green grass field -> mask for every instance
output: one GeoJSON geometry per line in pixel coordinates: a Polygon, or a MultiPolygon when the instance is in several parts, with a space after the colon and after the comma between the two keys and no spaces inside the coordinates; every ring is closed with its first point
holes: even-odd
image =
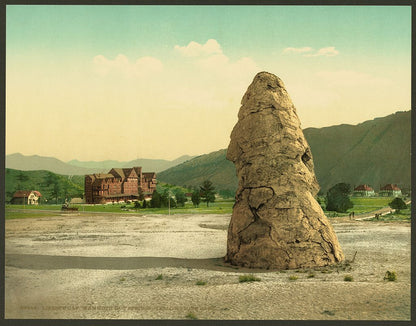
{"type": "MultiPolygon", "coordinates": [[[[145,208],[135,209],[133,204],[109,204],[107,205],[73,205],[79,209],[78,213],[92,212],[97,213],[111,213],[138,214],[142,215],[147,214],[158,214],[169,215],[169,208],[145,208]]],[[[11,205],[6,205],[5,219],[23,218],[51,216],[61,214],[61,205],[41,205],[37,206],[11,205]]],[[[197,208],[193,206],[192,202],[186,202],[185,207],[171,208],[170,215],[181,214],[231,214],[234,202],[234,199],[220,199],[206,207],[206,203],[201,203],[197,208]]],[[[372,212],[387,206],[394,199],[389,197],[380,197],[368,198],[352,197],[351,199],[355,206],[346,213],[340,213],[325,211],[325,214],[329,217],[336,217],[347,216],[350,212],[354,211],[356,215],[372,212]]],[[[410,219],[410,208],[401,211],[401,214],[393,214],[387,217],[393,220],[403,220],[410,219]]]]}
{"type": "Polygon", "coordinates": [[[385,207],[388,207],[390,202],[395,198],[393,197],[369,197],[365,198],[361,197],[350,197],[351,201],[352,201],[354,206],[345,213],[340,213],[329,211],[324,210],[326,215],[330,217],[337,217],[348,216],[350,212],[355,212],[356,215],[368,213],[381,209],[385,207]]]}
{"type": "Polygon", "coordinates": [[[392,221],[411,222],[411,204],[410,206],[409,204],[407,209],[402,210],[398,213],[393,210],[392,209],[392,213],[380,216],[378,220],[374,217],[369,221],[383,221],[387,222],[392,221]]]}
{"type": "Polygon", "coordinates": [[[351,197],[351,201],[353,202],[354,206],[353,208],[348,211],[353,211],[358,214],[366,212],[369,212],[383,208],[388,206],[390,202],[395,198],[393,197],[379,197],[369,198],[355,197],[351,197]]]}
{"type": "MultiPolygon", "coordinates": [[[[209,204],[209,208],[205,203],[201,203],[198,208],[193,206],[192,202],[187,202],[184,207],[171,208],[170,210],[167,208],[145,208],[135,209],[133,204],[119,204],[97,205],[71,205],[74,207],[78,207],[78,213],[91,212],[100,213],[112,213],[135,214],[160,214],[167,215],[170,213],[171,215],[180,214],[231,214],[234,201],[233,199],[221,200],[209,204]]],[[[23,218],[50,216],[62,213],[61,212],[61,205],[40,205],[36,206],[12,205],[6,205],[6,219],[23,218]]]]}

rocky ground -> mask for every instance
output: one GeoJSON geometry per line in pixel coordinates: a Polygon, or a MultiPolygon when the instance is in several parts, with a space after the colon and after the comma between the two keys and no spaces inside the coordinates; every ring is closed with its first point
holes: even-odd
{"type": "Polygon", "coordinates": [[[156,319],[298,319],[410,320],[410,223],[389,223],[362,221],[351,221],[347,218],[331,219],[346,258],[353,262],[336,267],[312,270],[266,271],[242,269],[226,265],[221,259],[226,253],[226,230],[230,219],[230,215],[149,215],[145,216],[115,215],[60,214],[55,217],[6,220],[5,318],[51,318],[156,319]],[[253,274],[261,281],[240,283],[239,275],[253,274]],[[398,279],[393,282],[383,280],[386,271],[395,271],[398,279]],[[352,282],[344,281],[344,276],[352,276],[352,282]]]}

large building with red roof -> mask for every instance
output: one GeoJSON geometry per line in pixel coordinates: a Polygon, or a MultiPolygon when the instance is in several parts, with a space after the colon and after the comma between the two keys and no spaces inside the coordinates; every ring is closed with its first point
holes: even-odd
{"type": "Polygon", "coordinates": [[[375,196],[375,193],[373,188],[366,184],[362,184],[354,188],[353,194],[354,196],[369,197],[375,196]]]}
{"type": "Polygon", "coordinates": [[[379,195],[381,196],[390,197],[394,197],[401,196],[402,194],[401,189],[395,184],[388,184],[380,188],[379,195]]]}
{"type": "Polygon", "coordinates": [[[90,174],[85,176],[84,188],[85,190],[85,200],[87,204],[94,204],[126,201],[130,201],[139,199],[139,189],[145,198],[151,198],[152,194],[156,188],[156,173],[152,172],[146,172],[142,173],[142,167],[134,167],[132,168],[113,168],[107,173],[90,174]]]}

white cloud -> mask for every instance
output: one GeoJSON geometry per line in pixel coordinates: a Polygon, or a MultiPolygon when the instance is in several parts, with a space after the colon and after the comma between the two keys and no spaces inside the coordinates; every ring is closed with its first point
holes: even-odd
{"type": "Polygon", "coordinates": [[[316,51],[313,48],[309,47],[303,47],[299,48],[289,47],[284,49],[282,53],[288,54],[292,53],[299,54],[306,57],[327,56],[335,56],[339,54],[339,51],[335,49],[335,47],[330,46],[332,47],[328,47],[322,48],[316,51]]]}
{"type": "Polygon", "coordinates": [[[163,71],[163,65],[161,61],[156,58],[147,56],[137,59],[135,63],[131,63],[127,57],[123,54],[119,54],[114,60],[107,59],[104,55],[98,55],[93,58],[93,62],[94,70],[98,75],[103,76],[113,73],[121,74],[127,76],[138,76],[150,73],[159,72],[163,71]]]}
{"type": "Polygon", "coordinates": [[[290,47],[283,49],[283,53],[300,53],[309,52],[313,50],[311,47],[303,47],[299,48],[290,47]]]}
{"type": "Polygon", "coordinates": [[[217,41],[213,39],[209,39],[205,44],[200,44],[196,42],[192,41],[186,46],[183,46],[175,45],[174,50],[178,52],[187,57],[192,57],[205,56],[213,54],[222,54],[222,50],[220,45],[217,41]]]}
{"type": "Polygon", "coordinates": [[[316,52],[312,54],[305,54],[303,55],[309,57],[322,56],[335,56],[339,54],[339,51],[334,48],[336,47],[327,47],[319,49],[317,52],[316,52]]]}

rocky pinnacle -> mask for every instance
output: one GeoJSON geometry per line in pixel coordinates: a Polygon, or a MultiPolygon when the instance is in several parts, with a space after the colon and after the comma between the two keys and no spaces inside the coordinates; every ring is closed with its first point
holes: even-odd
{"type": "Polygon", "coordinates": [[[342,261],[344,257],[334,230],[314,196],[319,192],[319,186],[315,175],[311,150],[303,134],[297,112],[280,78],[270,73],[260,72],[256,76],[243,97],[238,116],[238,121],[231,134],[231,138],[226,158],[234,163],[239,182],[234,208],[228,231],[226,261],[232,264],[251,268],[284,269],[306,268],[329,265],[342,261]]]}

